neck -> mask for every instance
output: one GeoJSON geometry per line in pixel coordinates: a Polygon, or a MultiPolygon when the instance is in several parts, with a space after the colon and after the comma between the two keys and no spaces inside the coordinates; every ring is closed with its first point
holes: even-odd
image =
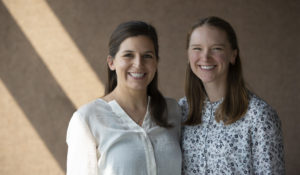
{"type": "Polygon", "coordinates": [[[147,91],[145,90],[137,91],[139,90],[124,90],[120,88],[116,87],[112,93],[113,99],[115,99],[120,105],[131,109],[146,108],[147,106],[148,101],[146,100],[148,99],[147,95],[147,91]]]}
{"type": "Polygon", "coordinates": [[[122,108],[128,115],[134,121],[139,125],[142,126],[143,121],[146,113],[147,111],[147,106],[148,102],[147,97],[147,93],[145,89],[145,91],[129,90],[116,87],[111,93],[110,93],[108,98],[112,100],[116,100],[118,103],[122,108]]]}
{"type": "Polygon", "coordinates": [[[208,97],[211,102],[215,102],[221,100],[224,96],[225,98],[226,90],[226,83],[219,84],[213,83],[207,83],[203,85],[205,86],[204,87],[208,97]]]}

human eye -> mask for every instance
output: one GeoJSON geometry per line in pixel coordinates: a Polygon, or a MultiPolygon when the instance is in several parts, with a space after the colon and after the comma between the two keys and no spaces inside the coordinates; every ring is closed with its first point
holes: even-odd
{"type": "Polygon", "coordinates": [[[147,54],[143,55],[143,58],[153,58],[153,55],[151,54],[147,54]]]}
{"type": "Polygon", "coordinates": [[[127,53],[123,55],[123,57],[128,58],[132,58],[133,56],[133,54],[131,53],[127,53]]]}
{"type": "Polygon", "coordinates": [[[193,47],[192,50],[201,51],[202,49],[203,48],[197,47],[193,47]]]}
{"type": "Polygon", "coordinates": [[[212,50],[215,51],[220,51],[224,50],[224,47],[222,46],[216,46],[212,47],[212,50]]]}
{"type": "Polygon", "coordinates": [[[211,49],[213,50],[211,51],[220,52],[224,50],[222,47],[215,47],[211,49]]]}

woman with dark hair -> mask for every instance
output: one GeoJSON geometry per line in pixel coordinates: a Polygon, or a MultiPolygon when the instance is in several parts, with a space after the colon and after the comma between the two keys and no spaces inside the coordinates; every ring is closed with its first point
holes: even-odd
{"type": "Polygon", "coordinates": [[[182,108],[184,119],[184,124],[182,131],[183,174],[261,174],[265,174],[280,175],[285,173],[283,151],[283,142],[281,130],[281,124],[278,115],[267,103],[251,92],[246,88],[242,74],[242,70],[236,34],[229,23],[217,17],[210,17],[199,20],[193,27],[187,38],[187,50],[189,63],[187,67],[185,87],[185,97],[179,100],[179,103],[182,108]]]}
{"type": "Polygon", "coordinates": [[[109,43],[109,56],[107,57],[108,73],[108,82],[105,96],[94,101],[78,109],[73,115],[70,121],[67,134],[68,151],[67,164],[67,174],[72,175],[96,175],[100,174],[115,175],[177,175],[181,174],[181,152],[179,143],[180,135],[180,108],[175,100],[164,98],[159,91],[157,85],[158,43],[157,35],[154,27],[142,21],[130,21],[119,25],[112,34],[109,43]]]}

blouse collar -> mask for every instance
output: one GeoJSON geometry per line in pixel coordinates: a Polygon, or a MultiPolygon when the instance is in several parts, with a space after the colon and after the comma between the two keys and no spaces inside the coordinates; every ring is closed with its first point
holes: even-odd
{"type": "Polygon", "coordinates": [[[119,117],[120,117],[125,120],[133,126],[143,127],[144,128],[149,125],[150,114],[149,109],[150,100],[150,96],[148,96],[148,99],[146,113],[143,120],[142,126],[138,125],[124,110],[118,103],[116,100],[109,101],[108,103],[114,113],[119,117]]]}

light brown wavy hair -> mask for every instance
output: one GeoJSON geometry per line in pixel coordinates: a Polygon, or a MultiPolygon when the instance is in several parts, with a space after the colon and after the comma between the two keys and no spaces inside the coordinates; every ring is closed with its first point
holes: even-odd
{"type": "MultiPolygon", "coordinates": [[[[248,106],[249,100],[248,95],[248,91],[245,85],[243,77],[242,72],[241,60],[239,54],[239,49],[236,35],[234,30],[232,26],[227,22],[221,18],[212,16],[198,20],[192,27],[190,31],[187,36],[187,44],[186,48],[189,49],[190,38],[193,31],[197,28],[205,25],[214,27],[225,32],[232,49],[237,51],[237,55],[235,59],[235,63],[233,64],[230,63],[227,78],[226,93],[223,101],[217,109],[215,119],[219,122],[222,120],[226,125],[231,124],[238,120],[246,113],[248,106]]],[[[202,112],[204,105],[204,101],[207,96],[205,89],[201,80],[193,73],[189,64],[188,63],[186,71],[185,88],[185,93],[189,107],[187,119],[184,123],[186,125],[196,125],[202,123],[202,112]]]]}

